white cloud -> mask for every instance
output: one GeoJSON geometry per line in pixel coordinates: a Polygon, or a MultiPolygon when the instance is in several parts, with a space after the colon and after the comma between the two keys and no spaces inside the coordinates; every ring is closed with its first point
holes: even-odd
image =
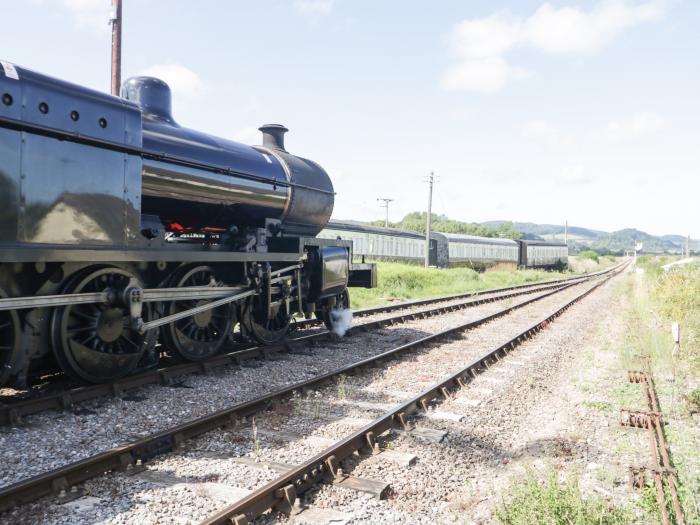
{"type": "Polygon", "coordinates": [[[509,63],[503,55],[517,47],[532,48],[549,53],[580,53],[597,51],[625,29],[641,23],[662,17],[665,11],[667,0],[652,0],[639,4],[631,4],[625,0],[603,0],[588,13],[576,7],[555,8],[550,3],[543,3],[530,18],[518,18],[503,10],[485,18],[462,21],[453,28],[450,35],[450,49],[456,60],[441,79],[443,88],[449,90],[467,90],[487,92],[497,91],[507,83],[527,77],[527,71],[509,63]]]}
{"type": "Polygon", "coordinates": [[[302,15],[314,17],[322,16],[326,16],[330,14],[334,6],[335,0],[295,0],[293,6],[302,15]]]}
{"type": "Polygon", "coordinates": [[[552,53],[585,52],[596,51],[609,42],[623,30],[643,22],[657,19],[664,15],[665,3],[658,0],[632,6],[627,2],[619,0],[599,3],[589,14],[576,7],[562,7],[557,9],[548,3],[543,4],[523,25],[523,40],[535,48],[552,53]]]}
{"type": "Polygon", "coordinates": [[[486,92],[495,92],[511,81],[522,79],[528,75],[526,71],[510,65],[506,60],[499,56],[464,60],[456,67],[450,68],[443,78],[442,84],[444,89],[456,91],[463,90],[486,92]]]}
{"type": "Polygon", "coordinates": [[[77,25],[82,28],[85,28],[100,32],[107,32],[110,30],[109,21],[111,6],[109,0],[62,0],[63,7],[71,12],[77,25]]]}
{"type": "Polygon", "coordinates": [[[577,164],[563,169],[557,178],[561,183],[569,185],[586,185],[594,182],[593,177],[589,174],[587,172],[583,165],[577,164]]]}
{"type": "Polygon", "coordinates": [[[660,130],[664,127],[664,119],[657,114],[650,112],[639,112],[628,118],[621,120],[615,120],[608,123],[604,134],[607,140],[611,142],[619,142],[636,140],[646,135],[652,134],[660,130]]]}
{"type": "Polygon", "coordinates": [[[173,116],[176,121],[188,121],[192,116],[191,110],[198,105],[204,89],[204,84],[201,79],[195,72],[183,65],[171,62],[151,66],[139,72],[140,75],[150,76],[158,78],[166,82],[171,89],[172,95],[173,116]]]}
{"type": "Polygon", "coordinates": [[[139,74],[156,77],[166,82],[170,87],[173,93],[173,99],[178,99],[193,100],[200,96],[203,89],[203,83],[199,76],[193,71],[185,66],[175,63],[167,63],[150,66],[139,74]]]}
{"type": "Polygon", "coordinates": [[[563,134],[558,128],[547,122],[539,120],[535,120],[526,123],[523,129],[523,136],[528,139],[546,144],[550,146],[558,146],[570,143],[570,139],[563,134]]]}

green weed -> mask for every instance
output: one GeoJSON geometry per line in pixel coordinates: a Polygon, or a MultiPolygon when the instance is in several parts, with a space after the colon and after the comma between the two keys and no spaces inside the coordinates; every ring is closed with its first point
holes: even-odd
{"type": "Polygon", "coordinates": [[[572,476],[566,479],[562,483],[558,482],[556,472],[550,471],[544,481],[540,481],[534,471],[528,470],[523,479],[517,479],[506,489],[502,504],[496,509],[496,517],[505,525],[531,525],[536,524],[559,525],[615,525],[629,523],[629,514],[625,511],[611,507],[599,498],[584,499],[580,493],[578,479],[572,476]]]}

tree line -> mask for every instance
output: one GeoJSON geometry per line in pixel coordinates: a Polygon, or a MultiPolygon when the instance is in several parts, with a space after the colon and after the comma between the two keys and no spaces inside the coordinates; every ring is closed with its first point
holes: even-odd
{"type": "MultiPolygon", "coordinates": [[[[488,237],[515,239],[519,239],[523,237],[522,233],[517,230],[512,222],[504,222],[492,227],[472,222],[471,223],[450,219],[445,215],[432,213],[431,216],[431,230],[437,232],[452,233],[488,237]]],[[[427,212],[411,212],[405,216],[399,222],[393,223],[389,223],[389,227],[393,228],[416,231],[424,233],[426,229],[427,212]]],[[[369,223],[374,226],[385,226],[384,221],[379,220],[369,223]]]]}

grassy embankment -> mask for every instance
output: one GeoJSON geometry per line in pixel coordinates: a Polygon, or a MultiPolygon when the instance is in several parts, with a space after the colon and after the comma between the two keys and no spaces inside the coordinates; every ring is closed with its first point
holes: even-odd
{"type": "MultiPolygon", "coordinates": [[[[639,367],[636,355],[649,353],[662,412],[666,421],[665,432],[674,465],[678,472],[680,484],[679,492],[687,523],[700,525],[700,265],[679,266],[666,273],[660,267],[673,259],[665,257],[644,257],[638,258],[637,265],[640,271],[625,283],[625,290],[634,300],[625,315],[627,336],[620,349],[622,360],[631,369],[639,367]],[[671,332],[671,322],[679,322],[681,327],[681,348],[675,350],[671,332]]],[[[652,520],[659,518],[653,491],[650,487],[643,500],[652,520]]]]}
{"type": "MultiPolygon", "coordinates": [[[[680,267],[665,273],[660,266],[678,258],[664,257],[640,257],[637,262],[638,271],[626,277],[618,286],[618,292],[625,295],[627,308],[623,311],[625,337],[609,341],[610,348],[618,354],[618,369],[613,365],[613,376],[625,377],[626,370],[640,369],[639,354],[650,354],[655,384],[665,422],[664,429],[673,465],[677,470],[680,483],[679,492],[686,524],[700,525],[700,388],[700,265],[680,267]],[[681,349],[675,352],[670,328],[673,321],[681,323],[681,349]]],[[[498,520],[505,525],[528,525],[532,523],[545,523],[573,525],[608,525],[660,523],[660,515],[653,486],[648,486],[637,502],[631,502],[627,508],[615,508],[597,495],[583,495],[578,486],[578,475],[574,473],[563,481],[553,469],[543,481],[531,471],[525,479],[518,479],[503,493],[503,500],[497,511],[498,520]]],[[[643,464],[649,462],[645,435],[627,431],[615,448],[619,456],[632,457],[643,464]]],[[[615,411],[623,407],[642,408],[641,393],[638,385],[622,381],[610,389],[614,397],[615,411]]],[[[667,493],[668,511],[674,523],[670,497],[667,493]]]]}
{"type": "Polygon", "coordinates": [[[599,261],[593,261],[589,259],[579,261],[578,257],[569,257],[570,271],[564,272],[551,272],[539,270],[494,269],[480,273],[468,268],[452,268],[446,269],[424,268],[416,265],[386,262],[378,262],[378,287],[374,289],[350,289],[352,308],[363,308],[392,302],[423,298],[517,285],[572,276],[576,273],[588,273],[597,271],[613,264],[616,259],[601,257],[599,261]]]}

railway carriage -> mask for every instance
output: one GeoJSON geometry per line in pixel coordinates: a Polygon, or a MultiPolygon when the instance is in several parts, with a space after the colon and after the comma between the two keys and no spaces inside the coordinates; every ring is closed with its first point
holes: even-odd
{"type": "MultiPolygon", "coordinates": [[[[430,265],[442,268],[450,266],[467,266],[479,270],[499,265],[527,268],[563,269],[567,264],[568,248],[564,243],[531,240],[515,240],[474,236],[440,232],[431,232],[429,257],[430,265]]],[[[424,264],[425,235],[419,232],[374,226],[350,221],[332,221],[320,232],[319,238],[352,240],[354,255],[365,259],[403,261],[424,264]]]]}
{"type": "Polygon", "coordinates": [[[550,241],[532,240],[518,240],[519,252],[518,266],[525,268],[554,268],[561,269],[565,268],[568,263],[568,246],[564,243],[550,241]]]}
{"type": "Polygon", "coordinates": [[[449,257],[450,265],[465,265],[477,269],[481,269],[497,265],[511,266],[516,267],[518,260],[518,242],[508,239],[488,238],[459,234],[443,233],[449,244],[449,257]]]}
{"type": "Polygon", "coordinates": [[[88,382],[105,382],[157,364],[162,349],[192,361],[204,360],[220,351],[232,336],[266,345],[286,338],[293,315],[316,315],[332,327],[335,311],[348,306],[348,286],[372,286],[376,279],[373,266],[350,261],[351,242],[315,238],[330,218],[334,202],[333,184],[324,169],[313,161],[289,153],[284,144],[285,126],[263,125],[261,146],[251,147],[179,126],[171,112],[171,89],[157,78],[137,77],[125,81],[121,97],[111,96],[0,61],[0,384],[23,384],[29,371],[54,361],[70,376],[88,382]]]}
{"type": "MultiPolygon", "coordinates": [[[[425,257],[425,235],[419,232],[374,226],[348,221],[330,221],[317,237],[321,238],[349,240],[353,242],[353,252],[355,256],[374,260],[405,261],[423,264],[425,257]]],[[[429,261],[431,266],[447,267],[449,257],[447,240],[443,234],[435,232],[431,234],[429,246],[429,261]]]]}

